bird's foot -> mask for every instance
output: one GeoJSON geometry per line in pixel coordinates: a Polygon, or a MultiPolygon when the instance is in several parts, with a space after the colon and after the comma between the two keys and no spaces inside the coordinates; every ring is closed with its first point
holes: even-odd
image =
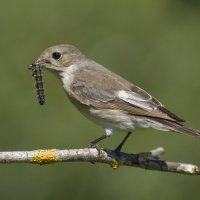
{"type": "Polygon", "coordinates": [[[116,156],[119,156],[121,151],[121,146],[118,146],[115,150],[114,148],[114,152],[116,156]]]}
{"type": "MultiPolygon", "coordinates": [[[[91,143],[86,147],[89,148],[95,148],[98,152],[98,157],[100,157],[101,151],[102,150],[97,143],[91,143]]],[[[92,164],[95,164],[95,161],[91,161],[92,164]]]]}
{"type": "Polygon", "coordinates": [[[97,149],[98,152],[102,150],[101,149],[97,143],[89,143],[91,144],[87,145],[87,148],[93,148],[97,149]]]}

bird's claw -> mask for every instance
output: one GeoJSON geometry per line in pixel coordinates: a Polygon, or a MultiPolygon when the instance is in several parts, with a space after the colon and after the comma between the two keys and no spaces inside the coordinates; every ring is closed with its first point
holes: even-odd
{"type": "MultiPolygon", "coordinates": [[[[86,147],[89,148],[95,148],[98,152],[98,157],[100,157],[101,151],[102,150],[97,143],[93,144],[95,143],[91,143],[86,147]]],[[[92,164],[95,164],[95,161],[91,161],[92,164]]]]}
{"type": "Polygon", "coordinates": [[[98,152],[102,150],[101,149],[98,144],[95,144],[91,143],[86,147],[89,148],[94,148],[98,150],[98,152]]]}

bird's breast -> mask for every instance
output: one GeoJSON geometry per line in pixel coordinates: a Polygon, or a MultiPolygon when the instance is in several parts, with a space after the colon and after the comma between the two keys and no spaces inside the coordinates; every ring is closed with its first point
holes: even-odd
{"type": "Polygon", "coordinates": [[[60,72],[60,76],[63,84],[63,87],[68,94],[70,94],[71,90],[70,87],[74,79],[75,73],[76,72],[78,68],[77,65],[71,65],[69,66],[65,68],[64,68],[62,72],[60,72]]]}

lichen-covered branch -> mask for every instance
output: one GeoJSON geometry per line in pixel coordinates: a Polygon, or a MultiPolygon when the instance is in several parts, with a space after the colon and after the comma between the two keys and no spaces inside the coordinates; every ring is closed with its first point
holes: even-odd
{"type": "Polygon", "coordinates": [[[0,152],[0,163],[24,163],[41,164],[41,165],[45,164],[63,162],[81,161],[86,162],[98,163],[102,163],[109,164],[113,169],[117,169],[121,166],[130,166],[142,168],[151,170],[155,170],[167,172],[172,172],[193,175],[200,175],[200,169],[197,165],[181,163],[179,162],[175,162],[160,160],[160,156],[164,154],[164,149],[161,147],[148,152],[144,152],[136,154],[129,154],[121,152],[117,153],[114,151],[107,149],[102,150],[98,151],[98,150],[94,148],[76,149],[60,150],[56,149],[43,150],[25,151],[18,151],[0,152]]]}

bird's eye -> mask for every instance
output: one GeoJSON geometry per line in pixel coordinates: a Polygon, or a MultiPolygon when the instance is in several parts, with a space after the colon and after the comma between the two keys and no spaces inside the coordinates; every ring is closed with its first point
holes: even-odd
{"type": "Polygon", "coordinates": [[[59,60],[61,57],[61,53],[59,52],[54,52],[53,54],[52,52],[52,56],[55,60],[59,60]]]}

